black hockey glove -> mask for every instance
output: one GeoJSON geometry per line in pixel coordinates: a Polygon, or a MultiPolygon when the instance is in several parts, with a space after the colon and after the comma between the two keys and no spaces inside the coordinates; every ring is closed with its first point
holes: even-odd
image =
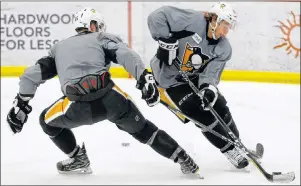
{"type": "Polygon", "coordinates": [[[206,84],[207,83],[200,85],[200,93],[202,97],[202,103],[201,105],[204,110],[209,110],[208,106],[209,104],[212,108],[213,107],[218,97],[218,91],[216,87],[212,85],[206,84]]]}
{"type": "Polygon", "coordinates": [[[136,88],[137,88],[142,91],[142,99],[143,99],[147,102],[148,106],[152,107],[160,102],[160,94],[156,85],[154,78],[152,74],[146,70],[145,70],[138,81],[137,80],[136,88]]]}
{"type": "Polygon", "coordinates": [[[164,38],[160,38],[158,39],[159,47],[157,50],[157,57],[159,60],[167,65],[171,66],[173,62],[173,60],[177,57],[179,44],[179,39],[180,39],[191,36],[196,33],[190,31],[182,30],[183,31],[175,32],[170,32],[169,37],[168,39],[164,38]]]}
{"type": "Polygon", "coordinates": [[[158,40],[159,46],[157,50],[157,54],[156,55],[159,60],[167,65],[172,65],[174,59],[176,58],[178,49],[179,41],[176,39],[172,38],[166,39],[162,38],[158,40]]]}
{"type": "Polygon", "coordinates": [[[28,104],[30,98],[21,98],[19,94],[17,94],[13,103],[13,108],[11,108],[7,116],[7,121],[10,127],[10,128],[14,134],[17,133],[21,132],[22,129],[28,118],[28,114],[32,111],[32,107],[29,105],[28,104]]]}

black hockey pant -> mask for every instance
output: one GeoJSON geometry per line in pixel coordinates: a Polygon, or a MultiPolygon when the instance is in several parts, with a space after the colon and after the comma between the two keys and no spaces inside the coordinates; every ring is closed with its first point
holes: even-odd
{"type": "Polygon", "coordinates": [[[178,154],[182,149],[175,140],[164,131],[159,129],[155,124],[145,118],[127,94],[115,85],[113,87],[107,94],[100,98],[92,101],[86,101],[78,102],[71,101],[65,96],[56,101],[56,102],[42,112],[40,116],[40,123],[44,132],[49,135],[52,140],[63,152],[71,157],[76,153],[77,146],[74,134],[70,129],[86,125],[91,125],[104,120],[108,120],[117,125],[119,129],[128,133],[134,137],[135,139],[144,144],[148,144],[151,148],[161,155],[176,161],[178,154]]]}
{"type": "MultiPolygon", "coordinates": [[[[159,89],[161,96],[161,101],[168,105],[178,109],[182,111],[182,113],[194,119],[212,129],[217,132],[227,137],[227,133],[225,131],[214,116],[208,111],[203,110],[201,106],[201,102],[200,98],[196,95],[188,84],[184,84],[166,89],[160,88],[159,89]]],[[[239,137],[239,133],[235,124],[232,117],[228,107],[227,108],[227,103],[224,97],[219,92],[219,96],[213,108],[214,108],[217,112],[224,120],[234,133],[236,135],[239,137]]],[[[201,131],[207,139],[217,148],[224,152],[234,147],[231,144],[217,137],[205,129],[201,131]]],[[[176,115],[183,123],[187,123],[190,121],[182,115],[176,114],[176,115]]]]}

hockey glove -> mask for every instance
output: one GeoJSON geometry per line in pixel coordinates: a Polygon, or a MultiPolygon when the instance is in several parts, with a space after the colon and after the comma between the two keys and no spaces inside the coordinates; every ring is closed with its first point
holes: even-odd
{"type": "Polygon", "coordinates": [[[171,66],[174,59],[175,59],[177,55],[177,51],[179,43],[180,42],[176,39],[171,38],[167,39],[162,38],[158,40],[159,46],[157,50],[157,55],[156,55],[159,60],[167,65],[171,66]]]}
{"type": "Polygon", "coordinates": [[[212,85],[206,84],[207,83],[200,85],[200,93],[202,97],[202,103],[201,105],[204,110],[209,110],[208,106],[209,104],[212,108],[213,107],[218,97],[218,92],[217,88],[212,85]]]}
{"type": "Polygon", "coordinates": [[[13,108],[11,108],[7,116],[7,121],[10,127],[10,128],[14,134],[17,133],[21,132],[22,129],[28,118],[28,114],[32,111],[32,108],[29,104],[28,106],[28,102],[30,98],[24,97],[21,98],[19,94],[17,94],[13,103],[13,108]]]}
{"type": "Polygon", "coordinates": [[[148,105],[149,106],[151,107],[159,103],[160,101],[160,94],[156,85],[154,78],[152,74],[146,70],[145,70],[138,81],[137,80],[136,88],[137,88],[142,91],[142,99],[144,99],[148,105]]]}

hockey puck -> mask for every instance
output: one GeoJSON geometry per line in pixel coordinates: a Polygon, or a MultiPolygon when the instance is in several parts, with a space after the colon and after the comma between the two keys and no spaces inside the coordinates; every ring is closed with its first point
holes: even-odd
{"type": "Polygon", "coordinates": [[[124,147],[127,147],[131,144],[129,143],[122,143],[121,145],[124,147]]]}
{"type": "Polygon", "coordinates": [[[276,175],[280,175],[282,173],[280,172],[274,172],[271,174],[276,175]]]}

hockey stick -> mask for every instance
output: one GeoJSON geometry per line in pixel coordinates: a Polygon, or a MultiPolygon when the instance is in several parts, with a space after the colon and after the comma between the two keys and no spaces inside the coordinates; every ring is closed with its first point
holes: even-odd
{"type": "MultiPolygon", "coordinates": [[[[231,130],[219,115],[212,107],[209,103],[208,107],[211,113],[214,115],[221,125],[233,140],[234,144],[245,156],[248,160],[254,163],[254,164],[258,169],[265,177],[268,181],[273,182],[287,183],[292,182],[295,178],[295,173],[291,172],[283,174],[280,172],[272,172],[272,175],[265,171],[265,170],[251,154],[251,153],[242,143],[231,130]]],[[[203,97],[200,95],[199,90],[189,79],[189,78],[186,73],[182,70],[180,65],[181,63],[178,58],[176,58],[173,63],[177,68],[180,74],[183,78],[185,82],[187,82],[197,96],[198,95],[203,101],[203,97]]]]}
{"type": "MultiPolygon", "coordinates": [[[[206,130],[214,135],[219,138],[233,145],[237,146],[236,142],[215,131],[211,129],[207,126],[188,116],[178,109],[175,108],[171,106],[164,102],[160,102],[169,109],[174,112],[182,115],[186,118],[194,123],[200,127],[204,130],[206,130]]],[[[250,154],[256,158],[261,159],[263,155],[263,147],[259,142],[256,146],[256,151],[250,150],[250,154]]]]}

